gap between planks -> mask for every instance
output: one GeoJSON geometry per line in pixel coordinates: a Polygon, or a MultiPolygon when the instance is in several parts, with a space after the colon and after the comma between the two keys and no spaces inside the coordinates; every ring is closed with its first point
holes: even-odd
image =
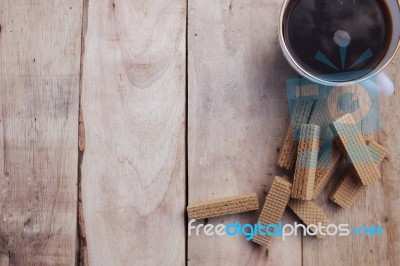
{"type": "Polygon", "coordinates": [[[88,255],[86,239],[85,226],[83,212],[83,207],[81,187],[82,173],[81,168],[84,154],[85,144],[85,131],[84,120],[82,111],[82,107],[83,73],[83,68],[85,52],[85,39],[87,31],[88,21],[88,10],[89,0],[83,0],[82,6],[81,35],[81,43],[80,66],[79,89],[79,106],[78,129],[78,164],[77,168],[78,178],[78,196],[77,204],[78,202],[77,211],[77,244],[76,261],[76,265],[83,266],[88,266],[88,255]]]}

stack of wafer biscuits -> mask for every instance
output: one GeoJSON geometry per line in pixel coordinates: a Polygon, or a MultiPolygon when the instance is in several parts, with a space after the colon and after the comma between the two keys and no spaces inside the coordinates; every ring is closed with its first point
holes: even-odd
{"type": "MultiPolygon", "coordinates": [[[[300,129],[298,143],[292,133],[293,143],[297,144],[295,165],[296,165],[290,199],[287,205],[306,225],[319,224],[326,226],[330,223],[328,217],[317,205],[314,201],[321,193],[342,163],[346,163],[349,170],[347,174],[331,194],[330,199],[342,207],[347,208],[351,206],[362,191],[368,186],[380,179],[380,174],[377,167],[387,155],[387,150],[377,142],[371,141],[366,141],[358,129],[354,120],[350,114],[346,114],[335,120],[326,113],[317,113],[322,111],[321,105],[317,101],[308,122],[304,119],[301,125],[295,125],[300,129]],[[324,139],[324,145],[320,149],[320,138],[324,139]]],[[[264,205],[263,214],[259,219],[263,224],[267,222],[276,223],[276,218],[269,221],[263,217],[273,215],[273,211],[267,209],[268,199],[264,205]]],[[[267,246],[271,243],[271,237],[257,237],[252,241],[267,246]]],[[[282,152],[277,162],[293,160],[293,154],[289,155],[289,160],[282,159],[282,152]]],[[[276,196],[276,189],[272,186],[270,193],[276,196]]],[[[289,142],[286,135],[283,151],[289,142]]],[[[287,199],[287,194],[281,192],[281,198],[287,199]]],[[[320,238],[326,237],[320,232],[315,235],[320,238]]],[[[283,168],[290,169],[290,168],[278,163],[283,168]]]]}
{"type": "MultiPolygon", "coordinates": [[[[311,101],[299,100],[296,105],[294,113],[291,116],[291,124],[286,134],[284,143],[278,158],[278,166],[290,170],[295,166],[295,171],[293,181],[291,181],[286,177],[276,177],[268,194],[262,211],[259,217],[258,222],[265,226],[269,224],[276,224],[281,220],[285,207],[289,206],[298,217],[307,225],[315,225],[320,224],[325,226],[329,224],[329,220],[327,216],[316,204],[313,200],[317,197],[330,179],[342,160],[342,156],[338,151],[336,147],[324,149],[322,156],[318,159],[320,147],[321,131],[322,129],[324,137],[333,135],[329,128],[332,119],[326,111],[322,113],[322,104],[311,101]]],[[[266,236],[256,235],[253,239],[254,242],[265,246],[269,246],[273,237],[267,234],[266,236]]],[[[322,238],[324,235],[316,233],[317,237],[322,238]]]]}
{"type": "MultiPolygon", "coordinates": [[[[281,221],[286,207],[290,208],[307,227],[319,226],[327,227],[330,223],[328,217],[315,202],[329,181],[334,177],[337,170],[341,164],[346,164],[347,170],[344,177],[330,194],[329,198],[335,203],[344,208],[350,208],[361,193],[361,192],[381,178],[379,166],[388,154],[386,148],[374,141],[366,141],[359,130],[351,114],[345,114],[334,120],[323,107],[326,102],[316,102],[309,100],[299,100],[296,104],[294,111],[291,115],[291,124],[288,128],[284,143],[278,158],[278,166],[288,170],[296,170],[289,173],[294,178],[276,176],[267,195],[257,223],[266,228],[273,228],[281,221]]],[[[187,207],[188,217],[192,219],[199,219],[256,210],[259,208],[257,194],[253,194],[237,196],[195,203],[187,207]]],[[[265,230],[264,234],[255,234],[251,241],[261,245],[269,246],[274,232],[265,230]]],[[[315,232],[316,237],[323,238],[327,235],[322,232],[315,232]]]]}

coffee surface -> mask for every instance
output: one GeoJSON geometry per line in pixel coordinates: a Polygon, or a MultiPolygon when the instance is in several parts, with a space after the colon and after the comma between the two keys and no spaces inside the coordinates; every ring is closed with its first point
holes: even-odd
{"type": "Polygon", "coordinates": [[[287,10],[284,15],[283,28],[285,42],[294,59],[308,72],[314,75],[328,75],[332,81],[345,81],[360,78],[356,75],[343,77],[335,74],[346,72],[369,71],[375,68],[385,56],[390,43],[392,28],[390,14],[384,1],[380,0],[292,0],[289,4],[287,10]]]}

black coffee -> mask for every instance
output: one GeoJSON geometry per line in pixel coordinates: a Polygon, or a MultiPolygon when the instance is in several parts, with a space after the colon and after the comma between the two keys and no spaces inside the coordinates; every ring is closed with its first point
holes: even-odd
{"type": "Polygon", "coordinates": [[[289,4],[283,20],[284,41],[296,61],[308,72],[314,75],[328,75],[328,79],[334,81],[345,81],[359,78],[375,68],[385,56],[390,44],[392,29],[392,24],[388,8],[383,0],[292,0],[289,4]],[[353,73],[351,77],[338,74],[343,72],[353,73]]]}

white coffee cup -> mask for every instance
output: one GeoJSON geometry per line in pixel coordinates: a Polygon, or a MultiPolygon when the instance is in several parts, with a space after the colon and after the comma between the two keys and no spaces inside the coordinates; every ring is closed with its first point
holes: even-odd
{"type": "Polygon", "coordinates": [[[302,76],[316,83],[328,86],[346,86],[358,83],[367,89],[372,89],[377,88],[380,96],[391,96],[394,92],[394,85],[390,78],[382,71],[391,61],[400,47],[400,5],[399,0],[378,0],[381,1],[385,1],[388,7],[392,20],[393,30],[390,43],[388,48],[386,54],[374,70],[367,73],[363,76],[356,79],[345,81],[332,81],[325,77],[317,76],[310,73],[299,64],[288,48],[285,41],[283,25],[284,21],[284,16],[290,2],[295,0],[285,0],[281,10],[279,26],[279,42],[284,55],[292,67],[302,76]]]}

